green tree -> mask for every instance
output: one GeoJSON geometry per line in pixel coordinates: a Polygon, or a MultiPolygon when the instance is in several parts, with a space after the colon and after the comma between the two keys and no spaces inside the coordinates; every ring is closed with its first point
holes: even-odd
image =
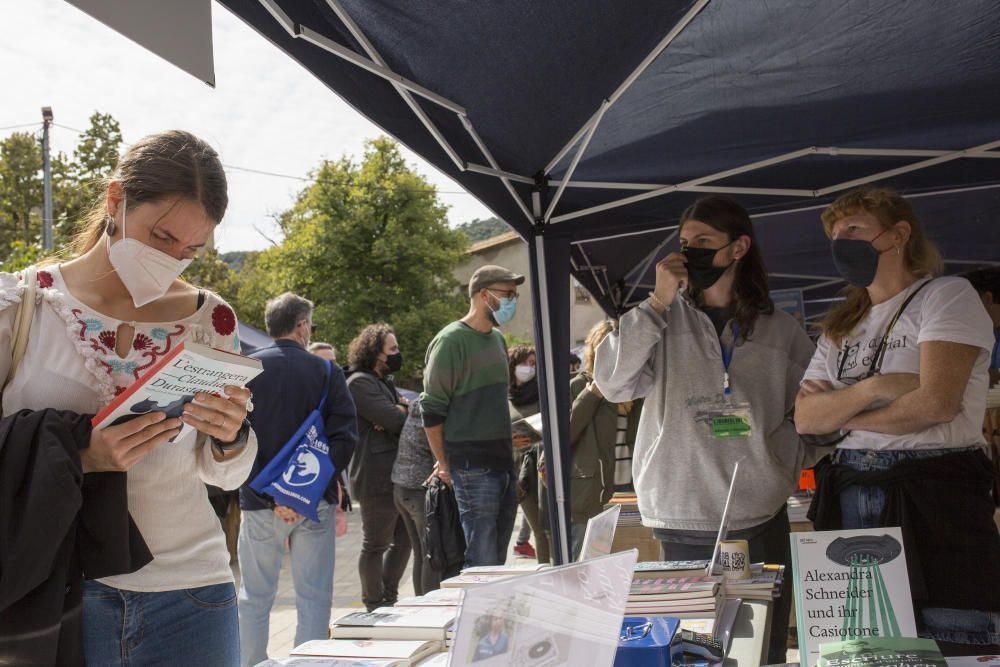
{"type": "Polygon", "coordinates": [[[104,193],[104,183],[113,173],[118,161],[122,145],[122,138],[119,122],[109,114],[95,112],[90,116],[88,128],[82,133],[74,150],[72,161],[62,154],[53,159],[54,213],[54,231],[57,247],[75,233],[84,215],[104,193]]]}
{"type": "Polygon", "coordinates": [[[512,231],[508,225],[497,217],[493,217],[485,219],[477,219],[458,225],[457,229],[465,233],[470,239],[473,242],[481,241],[490,238],[512,231]]]}
{"type": "Polygon", "coordinates": [[[20,241],[27,246],[37,242],[41,229],[41,209],[43,200],[42,165],[42,154],[38,141],[31,133],[13,133],[0,142],[0,245],[6,253],[16,241],[20,241]]]}
{"type": "Polygon", "coordinates": [[[405,357],[400,377],[414,377],[423,362],[424,350],[435,333],[445,324],[463,314],[466,304],[452,275],[467,244],[467,236],[447,227],[446,208],[439,202],[433,186],[407,166],[395,142],[382,138],[368,142],[362,161],[357,165],[347,158],[323,162],[313,175],[315,182],[301,192],[294,206],[278,218],[285,239],[281,245],[258,254],[249,270],[245,265],[238,303],[239,313],[250,323],[262,321],[263,301],[281,291],[291,290],[315,301],[316,339],[327,340],[342,349],[367,324],[384,320],[394,327],[405,357]]]}
{"type": "Polygon", "coordinates": [[[230,266],[220,258],[219,252],[213,248],[200,252],[184,272],[182,277],[190,283],[200,288],[205,288],[216,292],[231,304],[236,300],[238,291],[238,284],[236,275],[230,266]]]}

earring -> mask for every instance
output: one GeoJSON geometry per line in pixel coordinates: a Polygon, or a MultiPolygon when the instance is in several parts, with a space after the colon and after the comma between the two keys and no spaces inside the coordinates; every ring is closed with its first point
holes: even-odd
{"type": "Polygon", "coordinates": [[[901,253],[901,249],[899,245],[898,247],[897,245],[896,250],[897,255],[900,255],[901,253]]]}
{"type": "Polygon", "coordinates": [[[106,216],[106,232],[109,236],[113,236],[117,232],[117,227],[111,215],[106,216]]]}

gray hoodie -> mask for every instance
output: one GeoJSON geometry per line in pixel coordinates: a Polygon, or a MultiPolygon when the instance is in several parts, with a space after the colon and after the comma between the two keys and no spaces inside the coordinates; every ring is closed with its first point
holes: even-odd
{"type": "MultiPolygon", "coordinates": [[[[619,330],[608,335],[597,349],[594,376],[601,393],[612,403],[645,398],[633,458],[633,475],[644,526],[680,530],[717,531],[734,465],[739,459],[740,469],[730,515],[730,530],[753,527],[773,518],[797,487],[801,467],[811,462],[791,420],[800,381],[815,348],[796,320],[781,310],[758,317],[751,338],[736,345],[729,369],[732,402],[749,404],[753,432],[749,438],[713,438],[708,422],[695,420],[703,405],[722,400],[724,370],[719,339],[709,317],[681,293],[662,317],[645,301],[621,317],[619,330]]],[[[723,330],[723,340],[731,346],[732,322],[723,330]]]]}

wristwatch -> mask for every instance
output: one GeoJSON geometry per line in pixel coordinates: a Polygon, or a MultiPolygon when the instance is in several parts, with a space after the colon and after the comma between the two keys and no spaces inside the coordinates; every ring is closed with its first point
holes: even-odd
{"type": "Polygon", "coordinates": [[[210,436],[212,447],[223,456],[227,452],[240,448],[246,445],[249,437],[249,432],[251,427],[248,419],[244,419],[240,428],[232,442],[224,443],[213,436],[210,436]]]}

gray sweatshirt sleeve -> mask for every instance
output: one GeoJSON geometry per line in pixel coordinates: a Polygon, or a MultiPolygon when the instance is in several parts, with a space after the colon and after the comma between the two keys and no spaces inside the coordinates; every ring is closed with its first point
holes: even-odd
{"type": "Polygon", "coordinates": [[[621,317],[619,329],[608,334],[596,350],[594,376],[596,384],[606,399],[614,404],[644,398],[653,384],[655,353],[661,342],[668,322],[645,301],[621,317]]]}

